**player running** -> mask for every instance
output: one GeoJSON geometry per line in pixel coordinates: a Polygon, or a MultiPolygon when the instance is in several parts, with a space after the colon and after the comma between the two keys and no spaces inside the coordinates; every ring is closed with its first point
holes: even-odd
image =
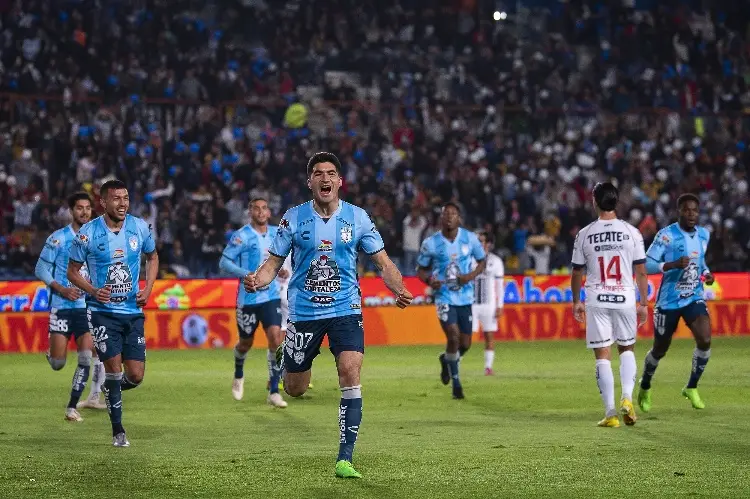
{"type": "Polygon", "coordinates": [[[574,246],[572,260],[573,271],[571,281],[574,317],[581,323],[585,317],[587,346],[595,352],[597,382],[605,410],[605,418],[598,422],[599,427],[619,427],[620,423],[615,404],[615,389],[611,361],[610,347],[616,340],[620,359],[620,373],[622,393],[620,405],[620,412],[626,425],[635,425],[636,415],[632,402],[632,397],[637,368],[634,352],[637,328],[646,322],[648,315],[648,282],[645,264],[646,260],[642,235],[636,228],[617,218],[615,211],[619,196],[617,188],[611,183],[597,183],[593,190],[594,206],[600,218],[585,227],[577,234],[574,246]],[[580,300],[583,271],[586,267],[586,306],[580,300]],[[639,305],[635,306],[636,295],[633,280],[633,271],[635,271],[640,300],[639,305]]]}
{"type": "Polygon", "coordinates": [[[473,280],[486,269],[486,254],[476,234],[460,226],[461,221],[459,207],[451,202],[442,207],[441,220],[441,230],[430,236],[423,241],[417,261],[418,266],[417,273],[420,279],[435,290],[435,300],[439,321],[447,339],[445,352],[439,356],[442,384],[447,385],[452,379],[452,394],[454,399],[463,399],[464,395],[459,376],[459,359],[470,349],[472,338],[472,306],[474,302],[474,287],[473,280]],[[471,270],[475,261],[477,266],[471,270]]]}
{"type": "Polygon", "coordinates": [[[101,185],[100,194],[104,214],[82,226],[72,246],[67,275],[70,282],[87,293],[88,320],[97,352],[105,367],[104,389],[113,433],[113,446],[126,448],[130,445],[122,424],[122,391],[136,388],[144,378],[146,346],[142,308],[147,302],[157,277],[159,264],[154,241],[149,225],[142,219],[128,214],[129,202],[128,191],[124,183],[118,180],[110,180],[101,185]],[[146,255],[146,284],[144,289],[138,289],[142,253],[146,255]],[[79,272],[84,263],[89,267],[91,283],[82,277],[79,272]]]}
{"type": "Polygon", "coordinates": [[[410,304],[412,296],[404,285],[401,274],[385,252],[383,240],[372,221],[364,210],[339,199],[339,190],[342,184],[341,166],[337,156],[320,151],[312,156],[307,164],[308,186],[312,192],[313,200],[288,210],[281,221],[268,258],[255,273],[248,274],[243,282],[247,291],[254,292],[270,284],[277,274],[287,256],[291,253],[293,271],[289,287],[289,322],[286,336],[276,355],[284,370],[284,390],[293,397],[301,396],[308,388],[313,360],[319,353],[323,338],[327,335],[331,351],[336,359],[341,395],[339,411],[340,445],[335,470],[336,476],[344,478],[360,478],[361,474],[352,467],[352,456],[362,417],[362,399],[360,375],[364,352],[364,336],[361,294],[357,278],[357,258],[360,250],[368,254],[381,272],[386,285],[396,297],[397,307],[404,308],[410,304]]]}
{"type": "MultiPolygon", "coordinates": [[[[73,376],[71,395],[65,413],[65,420],[80,422],[84,420],[76,409],[84,407],[99,409],[107,408],[100,400],[100,391],[104,376],[102,363],[94,354],[93,344],[86,316],[85,298],[80,289],[69,285],[67,270],[71,245],[81,227],[91,219],[91,200],[88,194],[80,191],[69,198],[68,203],[73,219],[72,223],[52,233],[48,238],[36,264],[35,275],[51,289],[49,327],[49,348],[46,359],[54,371],[59,371],[65,366],[67,357],[67,347],[71,334],[75,339],[78,352],[78,364],[73,376]],[[89,377],[93,357],[94,359],[93,383],[88,400],[79,403],[89,377]]],[[[85,280],[88,274],[87,269],[84,265],[80,270],[85,280]]]]}
{"type": "Polygon", "coordinates": [[[480,232],[478,237],[487,257],[485,271],[478,275],[475,281],[475,302],[472,307],[473,327],[473,333],[477,333],[481,327],[485,342],[484,362],[485,375],[489,376],[493,375],[493,366],[495,353],[494,348],[494,336],[498,329],[498,321],[502,315],[504,302],[504,265],[502,259],[490,251],[494,245],[493,236],[488,232],[480,232]]]}
{"type": "MultiPolygon", "coordinates": [[[[267,358],[269,377],[267,403],[278,408],[286,408],[287,404],[279,393],[279,382],[281,373],[275,358],[275,352],[281,341],[281,328],[282,321],[280,297],[280,286],[278,280],[273,280],[267,287],[255,293],[249,293],[240,285],[237,297],[237,323],[239,334],[239,340],[234,349],[235,370],[232,388],[232,394],[235,400],[242,400],[244,392],[244,363],[248,352],[252,346],[258,325],[262,323],[268,342],[267,358]]],[[[277,232],[277,227],[268,225],[270,212],[267,201],[257,197],[250,202],[249,207],[251,221],[233,234],[220,259],[220,268],[241,280],[252,270],[256,269],[268,256],[268,250],[277,232]]]]}
{"type": "Polygon", "coordinates": [[[711,324],[704,297],[704,280],[707,285],[713,284],[714,277],[704,261],[711,233],[706,228],[697,226],[699,211],[699,198],[692,194],[683,194],[677,201],[679,213],[678,222],[659,230],[647,253],[647,269],[649,273],[663,272],[662,281],[658,292],[654,318],[655,333],[652,349],[646,354],[637,402],[643,412],[649,412],[652,406],[651,381],[659,362],[666,354],[679,321],[681,317],[694,336],[696,347],[693,353],[692,369],[687,385],[682,391],[682,395],[687,398],[695,409],[704,409],[705,405],[698,393],[697,386],[709,360],[711,352],[711,324]]]}

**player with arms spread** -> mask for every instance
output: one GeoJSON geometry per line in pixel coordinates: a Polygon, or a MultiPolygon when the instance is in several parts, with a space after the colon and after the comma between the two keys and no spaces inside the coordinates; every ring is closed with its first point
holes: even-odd
{"type": "MultiPolygon", "coordinates": [[[[51,289],[49,328],[49,348],[46,359],[54,371],[60,370],[65,366],[67,357],[67,347],[71,334],[75,339],[78,351],[78,364],[73,376],[72,389],[65,415],[66,420],[79,422],[84,420],[76,409],[83,407],[102,409],[106,407],[100,400],[100,391],[104,376],[103,367],[98,357],[95,358],[92,390],[87,401],[79,402],[89,377],[94,349],[87,319],[85,298],[80,289],[69,285],[67,274],[70,248],[80,228],[91,219],[91,199],[86,192],[78,192],[69,198],[68,203],[73,220],[71,224],[52,233],[47,240],[35,268],[35,275],[51,289]]],[[[84,277],[89,275],[85,266],[80,269],[84,277]]]]}
{"type": "Polygon", "coordinates": [[[500,257],[491,252],[494,245],[494,240],[492,234],[488,232],[480,232],[478,237],[487,257],[487,262],[485,270],[475,280],[474,286],[475,290],[475,302],[472,307],[473,327],[473,333],[477,333],[481,327],[484,336],[485,344],[484,360],[485,374],[489,376],[493,375],[495,333],[498,329],[498,321],[503,312],[504,298],[504,264],[500,257]]]}
{"type": "Polygon", "coordinates": [[[714,283],[714,277],[704,261],[711,233],[706,228],[697,226],[699,211],[699,198],[692,194],[683,194],[677,201],[679,220],[659,231],[647,252],[647,269],[649,273],[663,272],[662,281],[658,292],[654,318],[655,333],[652,349],[646,354],[638,398],[639,405],[644,412],[649,412],[652,406],[651,381],[660,360],[666,355],[680,318],[684,320],[694,337],[696,345],[693,355],[692,368],[687,385],[682,391],[682,395],[687,398],[695,409],[704,409],[705,405],[698,393],[697,386],[710,357],[711,335],[711,325],[704,297],[704,281],[708,286],[714,283]]]}
{"type": "Polygon", "coordinates": [[[447,339],[445,352],[439,356],[441,367],[441,382],[446,385],[452,380],[452,394],[454,399],[463,399],[464,395],[459,376],[459,359],[470,349],[472,338],[472,306],[474,302],[474,279],[486,269],[486,254],[476,235],[472,232],[460,226],[461,222],[460,211],[457,205],[448,203],[443,206],[441,214],[441,230],[430,236],[423,241],[418,258],[418,277],[435,291],[435,300],[439,321],[447,339]]]}
{"type": "Polygon", "coordinates": [[[71,250],[67,275],[70,282],[87,293],[88,319],[95,346],[106,370],[104,387],[113,433],[113,446],[126,448],[130,445],[122,424],[122,400],[121,391],[135,388],[142,382],[145,368],[146,342],[144,334],[144,315],[141,309],[147,302],[158,274],[158,257],[150,227],[143,219],[128,214],[129,196],[125,183],[112,179],[101,186],[101,203],[106,213],[81,227],[71,250]],[[146,255],[146,286],[139,291],[139,279],[142,253],[146,255]],[[82,277],[79,272],[84,263],[88,266],[91,282],[82,277]]]}
{"type": "Polygon", "coordinates": [[[648,284],[644,246],[642,235],[635,227],[617,218],[615,211],[619,197],[618,189],[611,183],[597,183],[593,190],[594,206],[599,216],[597,220],[582,229],[576,236],[572,259],[573,270],[571,284],[574,303],[573,310],[575,319],[583,323],[585,314],[587,348],[593,349],[596,360],[596,379],[605,409],[605,418],[598,422],[599,427],[619,427],[620,423],[615,406],[614,376],[612,371],[610,347],[616,340],[620,359],[620,373],[622,389],[620,411],[626,424],[633,425],[636,421],[636,414],[632,402],[632,394],[635,383],[637,368],[634,351],[638,326],[644,324],[648,316],[648,284]],[[583,268],[586,269],[586,305],[580,302],[583,268]],[[636,295],[632,272],[635,271],[640,300],[637,309],[635,305],[636,295]]]}
{"type": "Polygon", "coordinates": [[[361,296],[357,278],[357,257],[360,250],[368,254],[381,272],[386,285],[397,297],[396,304],[402,309],[410,304],[412,296],[404,285],[401,274],[385,252],[381,236],[365,211],[339,199],[339,190],[342,184],[340,161],[334,154],[320,151],[311,157],[307,165],[308,187],[312,190],[313,200],[289,209],[282,218],[268,258],[255,273],[248,274],[244,279],[245,290],[253,292],[268,285],[276,276],[290,252],[293,271],[288,291],[289,321],[286,337],[277,354],[284,370],[284,390],[293,397],[302,396],[308,387],[313,360],[319,353],[323,338],[327,335],[331,351],[336,358],[341,394],[339,412],[340,446],[335,468],[336,476],[346,478],[358,478],[362,475],[352,467],[352,456],[362,417],[362,401],[360,373],[364,352],[364,337],[361,296]]]}
{"type": "MultiPolygon", "coordinates": [[[[267,356],[269,379],[267,404],[283,409],[288,406],[279,393],[279,382],[281,373],[275,358],[275,352],[281,341],[281,332],[280,327],[282,323],[279,282],[275,279],[265,288],[255,293],[247,293],[242,285],[238,290],[237,303],[237,322],[240,339],[234,349],[235,367],[232,394],[235,400],[242,400],[244,391],[244,363],[248,352],[252,346],[257,326],[262,323],[268,342],[267,356]]],[[[234,233],[224,251],[220,260],[220,269],[242,280],[252,270],[256,269],[268,257],[268,251],[277,231],[277,227],[268,225],[270,212],[267,201],[261,198],[252,199],[249,206],[251,222],[234,233]]]]}

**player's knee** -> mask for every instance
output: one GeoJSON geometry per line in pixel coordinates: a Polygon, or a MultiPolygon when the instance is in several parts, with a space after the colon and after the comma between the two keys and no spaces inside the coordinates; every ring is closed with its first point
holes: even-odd
{"type": "Polygon", "coordinates": [[[696,341],[696,347],[700,350],[701,350],[705,351],[710,349],[711,345],[711,338],[709,337],[707,338],[698,338],[696,341]]]}
{"type": "Polygon", "coordinates": [[[66,364],[66,357],[60,358],[48,357],[47,360],[53,370],[56,371],[63,369],[66,364]]]}
{"type": "Polygon", "coordinates": [[[125,374],[122,378],[121,383],[121,388],[124,390],[128,390],[136,388],[142,383],[144,377],[143,372],[130,372],[125,374]]]}
{"type": "Polygon", "coordinates": [[[289,396],[294,397],[299,397],[303,395],[306,391],[309,383],[299,383],[291,382],[285,379],[284,386],[284,390],[289,396]]]}
{"type": "Polygon", "coordinates": [[[79,351],[78,354],[78,365],[83,366],[90,366],[92,361],[92,353],[90,350],[86,349],[87,350],[79,351]]]}

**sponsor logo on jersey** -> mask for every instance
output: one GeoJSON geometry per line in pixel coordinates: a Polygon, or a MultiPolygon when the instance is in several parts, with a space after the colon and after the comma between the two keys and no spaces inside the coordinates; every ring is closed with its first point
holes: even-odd
{"type": "Polygon", "coordinates": [[[81,233],[79,233],[77,237],[77,239],[80,243],[84,244],[88,244],[89,240],[89,239],[85,234],[81,233]]]}
{"type": "Polygon", "coordinates": [[[326,255],[322,255],[318,258],[312,260],[305,279],[304,290],[314,293],[335,293],[341,291],[341,279],[339,269],[337,263],[326,255]]]}
{"type": "Polygon", "coordinates": [[[54,246],[59,246],[60,244],[60,240],[58,239],[52,239],[51,244],[54,246]]]}
{"type": "Polygon", "coordinates": [[[617,245],[606,244],[602,245],[598,245],[594,247],[595,252],[596,251],[619,251],[625,249],[624,245],[617,245]]]}
{"type": "Polygon", "coordinates": [[[695,262],[691,261],[683,271],[679,280],[675,285],[675,289],[681,299],[689,297],[693,295],[700,282],[700,278],[698,266],[695,262]]]}
{"type": "Polygon", "coordinates": [[[342,227],[340,234],[341,236],[341,241],[346,244],[347,244],[352,241],[352,228],[350,227],[342,227]]]}
{"type": "Polygon", "coordinates": [[[319,296],[315,295],[317,296],[313,296],[309,299],[314,303],[321,304],[330,304],[334,302],[336,298],[329,296],[319,296]]]}
{"type": "MultiPolygon", "coordinates": [[[[109,266],[106,277],[105,286],[109,286],[113,295],[124,295],[131,292],[133,288],[133,281],[130,269],[124,262],[119,261],[109,266]]],[[[117,303],[125,300],[126,297],[111,296],[111,301],[117,303]]]]}
{"type": "Polygon", "coordinates": [[[131,236],[128,241],[131,250],[136,251],[138,247],[138,240],[135,236],[131,236]]]}
{"type": "Polygon", "coordinates": [[[124,251],[121,249],[116,249],[113,253],[112,257],[113,259],[117,259],[124,258],[124,251]]]}
{"type": "Polygon", "coordinates": [[[598,301],[604,303],[614,303],[618,304],[625,303],[626,299],[625,296],[620,295],[606,294],[600,294],[596,297],[598,301]]]}
{"type": "Polygon", "coordinates": [[[356,310],[361,309],[361,303],[351,303],[350,306],[351,309],[356,310]]]}
{"type": "Polygon", "coordinates": [[[279,223],[279,227],[283,229],[288,229],[290,225],[288,221],[284,218],[282,218],[279,223]]]}
{"type": "Polygon", "coordinates": [[[318,247],[318,251],[325,252],[329,252],[333,250],[333,242],[328,240],[323,239],[319,245],[318,247]]]}

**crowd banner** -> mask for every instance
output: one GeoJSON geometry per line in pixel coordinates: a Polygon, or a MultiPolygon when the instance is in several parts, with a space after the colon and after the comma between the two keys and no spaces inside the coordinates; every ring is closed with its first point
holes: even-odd
{"type": "MultiPolygon", "coordinates": [[[[235,304],[237,280],[158,280],[145,311],[147,348],[170,349],[223,348],[233,345],[237,339],[235,304]]],[[[506,303],[496,336],[497,340],[516,341],[583,339],[585,330],[572,316],[570,282],[568,276],[532,277],[519,276],[506,278],[506,303]]],[[[415,296],[415,305],[405,310],[393,306],[393,297],[379,278],[363,278],[361,282],[367,345],[389,345],[444,344],[444,339],[434,306],[428,306],[432,300],[426,286],[414,278],[407,278],[407,285],[415,296]]],[[[43,284],[36,282],[0,282],[0,352],[45,352],[48,342],[48,314],[49,292],[43,284]]],[[[750,335],[750,280],[747,274],[718,274],[716,283],[705,292],[715,336],[750,335]]],[[[650,319],[638,332],[640,339],[653,336],[653,323],[650,319]]],[[[654,300],[659,284],[659,276],[650,276],[649,299],[654,300]]],[[[691,337],[689,332],[682,322],[675,337],[691,337]]],[[[260,330],[256,336],[256,347],[265,346],[265,336],[260,330]]]]}

